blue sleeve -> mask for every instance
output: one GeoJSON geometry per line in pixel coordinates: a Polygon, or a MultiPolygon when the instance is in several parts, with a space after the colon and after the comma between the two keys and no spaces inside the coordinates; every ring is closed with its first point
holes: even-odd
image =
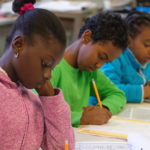
{"type": "Polygon", "coordinates": [[[142,101],[143,97],[142,86],[140,85],[125,84],[121,83],[122,74],[123,70],[123,67],[121,62],[119,58],[115,60],[114,61],[107,64],[104,64],[104,65],[101,69],[104,74],[120,89],[124,91],[126,98],[128,103],[140,103],[142,101]]]}

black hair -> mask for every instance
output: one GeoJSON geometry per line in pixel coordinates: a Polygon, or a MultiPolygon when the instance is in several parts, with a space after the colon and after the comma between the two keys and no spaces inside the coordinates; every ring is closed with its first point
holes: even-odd
{"type": "Polygon", "coordinates": [[[141,33],[142,29],[142,27],[144,27],[149,26],[150,28],[150,15],[147,13],[145,12],[133,11],[131,12],[127,15],[126,20],[128,24],[129,28],[128,26],[128,34],[133,38],[135,38],[137,35],[141,33]]]}
{"type": "Polygon", "coordinates": [[[78,37],[79,38],[81,38],[82,34],[87,30],[91,30],[92,34],[91,37],[94,43],[101,41],[105,42],[106,41],[112,41],[113,45],[118,47],[124,50],[127,48],[128,42],[127,25],[125,20],[121,18],[122,17],[118,14],[111,12],[99,12],[99,13],[95,15],[90,18],[88,18],[85,20],[85,24],[81,27],[78,37]]]}
{"type": "MultiPolygon", "coordinates": [[[[65,46],[66,46],[66,35],[63,27],[60,21],[52,12],[48,11],[49,10],[35,8],[24,13],[19,16],[13,25],[13,26],[10,33],[7,37],[6,39],[5,48],[9,47],[12,41],[13,37],[16,32],[17,31],[21,31],[21,32],[25,38],[25,39],[29,44],[33,44],[34,36],[37,35],[38,35],[45,39],[45,41],[48,41],[49,39],[53,40],[53,39],[57,40],[62,44],[65,46]]],[[[12,8],[15,13],[16,13],[20,12],[20,8],[25,4],[30,3],[34,4],[37,1],[35,0],[14,0],[12,8]]]]}

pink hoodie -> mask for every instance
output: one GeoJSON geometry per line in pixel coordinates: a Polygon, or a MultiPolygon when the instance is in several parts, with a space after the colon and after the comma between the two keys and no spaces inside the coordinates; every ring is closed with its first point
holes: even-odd
{"type": "Polygon", "coordinates": [[[8,76],[1,72],[0,73],[0,150],[38,150],[40,146],[44,150],[64,150],[65,140],[68,140],[69,150],[74,150],[75,146],[75,142],[74,133],[73,129],[71,125],[70,113],[70,109],[68,105],[65,101],[61,89],[55,89],[55,92],[57,95],[50,97],[46,97],[42,96],[38,98],[31,90],[29,90],[22,86],[18,86],[13,82],[12,82],[8,76]]]}

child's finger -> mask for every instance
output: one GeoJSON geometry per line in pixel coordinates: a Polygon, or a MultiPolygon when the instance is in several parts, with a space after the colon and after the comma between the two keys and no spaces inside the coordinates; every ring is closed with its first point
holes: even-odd
{"type": "Polygon", "coordinates": [[[88,106],[85,110],[86,111],[88,111],[94,109],[95,106],[93,105],[88,106]]]}

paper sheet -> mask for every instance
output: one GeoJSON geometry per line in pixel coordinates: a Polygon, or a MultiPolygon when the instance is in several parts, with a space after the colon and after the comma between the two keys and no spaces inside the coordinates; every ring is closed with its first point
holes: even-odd
{"type": "Polygon", "coordinates": [[[125,119],[121,119],[113,118],[115,119],[110,119],[108,123],[103,125],[89,125],[86,127],[78,131],[79,132],[89,134],[104,136],[111,137],[127,139],[128,134],[133,132],[138,133],[150,133],[150,122],[134,121],[125,119]]]}
{"type": "Polygon", "coordinates": [[[122,111],[122,112],[119,113],[112,117],[122,118],[135,120],[150,121],[150,108],[143,108],[145,107],[141,108],[143,107],[139,108],[129,107],[126,106],[122,111]]]}
{"type": "Polygon", "coordinates": [[[75,150],[132,150],[131,147],[131,145],[127,143],[123,143],[119,142],[121,143],[117,142],[119,143],[104,142],[103,143],[101,142],[76,142],[75,150]]]}
{"type": "Polygon", "coordinates": [[[130,133],[128,137],[128,141],[131,145],[132,143],[133,148],[136,150],[149,150],[150,148],[150,135],[144,134],[130,133]]]}

